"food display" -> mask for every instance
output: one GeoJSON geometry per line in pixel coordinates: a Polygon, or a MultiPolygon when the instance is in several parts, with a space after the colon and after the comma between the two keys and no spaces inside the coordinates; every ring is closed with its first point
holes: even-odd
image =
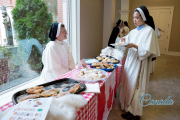
{"type": "MultiPolygon", "coordinates": [[[[62,96],[68,93],[75,93],[79,88],[80,90],[81,84],[76,84],[70,88],[69,91],[64,92],[59,95],[58,94],[60,90],[59,89],[61,88],[55,88],[52,86],[51,85],[51,89],[43,91],[44,90],[39,91],[39,93],[26,95],[26,96],[21,97],[18,102],[21,102],[27,99],[32,99],[42,97],[47,97],[51,96],[55,97],[62,96]]],[[[34,87],[29,88],[25,91],[29,91],[27,90],[34,88],[38,88],[38,86],[34,86],[34,87]]],[[[42,88],[43,88],[43,86],[39,86],[42,88]]]]}
{"type": "Polygon", "coordinates": [[[67,94],[76,94],[86,89],[86,88],[85,84],[82,83],[73,79],[69,78],[62,78],[64,79],[57,80],[47,83],[37,86],[36,86],[22,90],[18,92],[13,95],[13,103],[16,104],[28,99],[34,99],[44,97],[48,97],[52,96],[57,98],[63,96],[67,94]]]}
{"type": "Polygon", "coordinates": [[[106,78],[106,76],[104,72],[105,71],[103,71],[96,69],[82,69],[75,75],[76,79],[81,80],[88,80],[92,81],[97,80],[104,80],[102,79],[106,78]]]}
{"type": "Polygon", "coordinates": [[[119,60],[116,59],[110,56],[99,56],[95,57],[96,59],[102,62],[110,62],[116,64],[120,63],[119,60]]]}
{"type": "Polygon", "coordinates": [[[115,64],[114,66],[114,64],[110,64],[107,62],[94,62],[96,63],[92,63],[91,66],[92,67],[94,67],[100,69],[106,69],[104,68],[109,69],[114,69],[115,64]]]}
{"type": "Polygon", "coordinates": [[[113,71],[113,70],[118,66],[109,62],[97,62],[90,64],[91,69],[92,68],[95,68],[103,70],[109,72],[113,71]]]}

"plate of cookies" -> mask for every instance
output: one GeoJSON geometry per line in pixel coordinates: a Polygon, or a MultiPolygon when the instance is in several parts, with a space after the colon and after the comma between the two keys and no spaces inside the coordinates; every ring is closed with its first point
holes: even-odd
{"type": "Polygon", "coordinates": [[[77,70],[74,74],[74,78],[80,81],[87,82],[98,82],[106,79],[108,74],[106,74],[108,73],[104,71],[99,69],[92,68],[88,68],[86,69],[81,69],[77,70]]]}
{"type": "Polygon", "coordinates": [[[91,68],[95,68],[100,69],[105,71],[110,72],[117,68],[117,65],[115,64],[113,64],[109,62],[95,62],[91,64],[90,65],[91,68]]]}
{"type": "Polygon", "coordinates": [[[109,62],[115,64],[119,64],[121,62],[115,58],[111,56],[98,56],[94,58],[100,61],[98,62],[109,62]]]}
{"type": "Polygon", "coordinates": [[[86,89],[86,85],[81,82],[75,80],[70,78],[63,78],[58,80],[57,80],[46,83],[32,87],[25,89],[15,93],[12,98],[13,104],[15,105],[25,100],[29,99],[33,99],[45,97],[59,97],[63,96],[67,94],[77,94],[85,90],[86,89]]]}

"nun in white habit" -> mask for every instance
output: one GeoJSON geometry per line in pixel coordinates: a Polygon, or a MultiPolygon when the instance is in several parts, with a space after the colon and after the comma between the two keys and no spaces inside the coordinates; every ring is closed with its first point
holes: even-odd
{"type": "Polygon", "coordinates": [[[152,58],[155,57],[160,56],[159,46],[158,43],[156,35],[154,29],[155,29],[153,19],[149,14],[148,10],[145,6],[141,6],[141,7],[135,9],[133,17],[134,25],[138,28],[131,30],[129,34],[123,38],[121,38],[121,41],[124,41],[129,44],[125,47],[129,48],[124,68],[123,77],[121,85],[120,94],[120,102],[122,110],[124,110],[129,113],[120,115],[125,119],[140,119],[140,115],[141,117],[143,113],[143,107],[140,103],[140,100],[141,96],[148,93],[148,88],[150,73],[150,65],[152,61],[152,58]]]}
{"type": "Polygon", "coordinates": [[[51,40],[46,46],[43,52],[42,58],[42,62],[44,66],[41,74],[40,79],[46,82],[52,81],[56,79],[62,75],[70,71],[75,68],[74,60],[72,56],[72,54],[70,50],[70,46],[68,45],[67,41],[65,41],[67,38],[67,33],[64,24],[58,23],[53,23],[50,30],[49,37],[51,40]]]}

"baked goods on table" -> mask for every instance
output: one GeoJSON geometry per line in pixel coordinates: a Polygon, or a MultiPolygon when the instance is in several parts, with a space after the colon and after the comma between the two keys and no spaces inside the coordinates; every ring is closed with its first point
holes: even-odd
{"type": "Polygon", "coordinates": [[[47,90],[44,91],[43,88],[45,87],[41,86],[36,86],[26,89],[26,93],[27,92],[31,93],[36,92],[35,94],[29,94],[25,96],[21,97],[20,98],[18,102],[18,103],[28,99],[33,99],[41,97],[47,97],[52,96],[57,98],[63,96],[67,94],[74,93],[78,90],[80,89],[81,85],[82,84],[75,84],[75,85],[71,87],[68,91],[64,92],[61,92],[61,90],[59,90],[64,88],[54,88],[51,84],[51,89],[47,90]]]}
{"type": "Polygon", "coordinates": [[[33,86],[35,87],[28,88],[26,91],[26,92],[31,94],[35,93],[39,93],[42,92],[44,87],[42,86],[33,86]]]}
{"type": "Polygon", "coordinates": [[[58,89],[52,88],[54,89],[47,90],[41,93],[41,96],[46,97],[48,97],[58,93],[60,91],[58,89]]]}
{"type": "Polygon", "coordinates": [[[103,69],[104,67],[102,63],[100,62],[95,62],[90,65],[92,66],[99,69],[103,69]]]}
{"type": "Polygon", "coordinates": [[[91,66],[92,67],[99,69],[105,69],[103,68],[110,69],[114,69],[114,67],[115,65],[110,63],[110,64],[107,62],[94,62],[96,63],[92,63],[91,66]]]}
{"type": "Polygon", "coordinates": [[[19,103],[27,99],[32,99],[40,97],[40,93],[35,93],[37,94],[30,94],[26,96],[20,98],[18,102],[19,103]]]}
{"type": "Polygon", "coordinates": [[[81,69],[80,71],[76,76],[77,79],[84,80],[97,80],[105,78],[106,76],[101,70],[95,69],[81,69]]]}
{"type": "Polygon", "coordinates": [[[53,94],[55,95],[51,95],[56,98],[61,97],[69,93],[68,90],[67,92],[63,92],[59,94],[53,94]]]}
{"type": "Polygon", "coordinates": [[[81,84],[75,84],[74,86],[70,88],[69,92],[71,93],[75,93],[81,86],[81,84]]]}
{"type": "Polygon", "coordinates": [[[105,56],[97,56],[96,59],[100,60],[98,61],[106,62],[117,63],[119,61],[114,58],[109,57],[105,56]]]}

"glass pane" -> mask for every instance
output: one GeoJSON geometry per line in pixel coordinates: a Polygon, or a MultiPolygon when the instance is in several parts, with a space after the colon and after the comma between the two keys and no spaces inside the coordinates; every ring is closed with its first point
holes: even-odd
{"type": "MultiPolygon", "coordinates": [[[[40,76],[42,64],[41,60],[42,56],[43,48],[50,40],[48,36],[50,28],[53,22],[57,22],[64,23],[68,32],[69,30],[69,11],[68,0],[43,0],[45,1],[39,0],[3,0],[0,4],[0,6],[5,6],[0,8],[0,92],[8,89],[35,78],[40,76]]],[[[69,42],[69,35],[68,40],[69,42]]]]}

